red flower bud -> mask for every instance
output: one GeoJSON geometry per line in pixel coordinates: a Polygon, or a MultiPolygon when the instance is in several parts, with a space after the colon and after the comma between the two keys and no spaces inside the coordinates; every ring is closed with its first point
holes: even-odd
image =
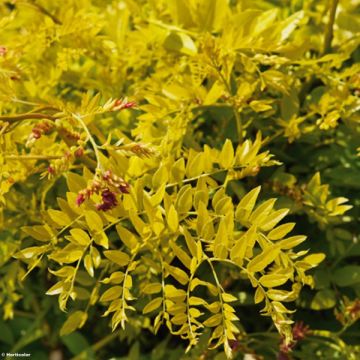
{"type": "Polygon", "coordinates": [[[77,195],[76,202],[77,206],[79,206],[85,201],[85,197],[84,194],[80,193],[77,195]]]}
{"type": "Polygon", "coordinates": [[[37,129],[33,128],[35,129],[32,129],[32,132],[33,138],[37,139],[41,138],[42,132],[37,129]]]}
{"type": "Polygon", "coordinates": [[[125,109],[131,108],[135,106],[136,106],[136,102],[132,101],[128,101],[125,99],[117,99],[114,104],[112,111],[119,111],[125,109]]]}
{"type": "Polygon", "coordinates": [[[84,155],[84,149],[81,147],[80,147],[76,149],[74,153],[75,157],[80,157],[84,155]]]}
{"type": "Polygon", "coordinates": [[[113,208],[117,205],[117,202],[116,195],[108,189],[106,189],[102,191],[102,198],[103,202],[99,204],[95,205],[98,210],[105,211],[109,210],[113,208]]]}

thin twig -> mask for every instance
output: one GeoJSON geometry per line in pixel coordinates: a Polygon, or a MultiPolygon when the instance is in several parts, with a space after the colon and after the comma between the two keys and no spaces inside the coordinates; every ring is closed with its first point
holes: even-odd
{"type": "Polygon", "coordinates": [[[57,119],[53,116],[48,114],[36,113],[24,113],[26,114],[12,115],[4,115],[0,116],[0,120],[3,121],[10,122],[8,123],[13,123],[24,120],[31,119],[46,119],[53,120],[57,119]]]}
{"type": "Polygon", "coordinates": [[[76,114],[72,114],[75,119],[80,123],[86,133],[91,144],[93,148],[94,152],[97,162],[97,166],[96,168],[100,170],[103,170],[103,167],[101,163],[100,154],[99,148],[94,139],[92,135],[87,126],[80,115],[76,114]]]}
{"type": "Polygon", "coordinates": [[[6,160],[49,160],[60,159],[63,157],[61,156],[56,156],[38,155],[6,155],[4,156],[6,160]]]}
{"type": "Polygon", "coordinates": [[[243,127],[241,119],[233,97],[232,91],[230,86],[228,82],[222,73],[217,63],[211,57],[211,59],[213,66],[217,72],[224,85],[225,86],[228,93],[231,98],[231,103],[233,111],[235,117],[239,143],[242,144],[243,140],[243,127]]]}
{"type": "Polygon", "coordinates": [[[329,0],[330,4],[329,15],[329,20],[325,30],[324,46],[323,51],[323,55],[330,52],[331,50],[331,45],[333,37],[333,31],[336,13],[337,7],[339,0],[329,0]]]}
{"type": "Polygon", "coordinates": [[[52,14],[45,8],[41,5],[35,2],[35,0],[29,0],[27,1],[23,1],[19,3],[21,3],[32,7],[39,11],[39,12],[52,19],[54,23],[59,24],[57,25],[62,25],[62,22],[56,17],[52,14]]]}

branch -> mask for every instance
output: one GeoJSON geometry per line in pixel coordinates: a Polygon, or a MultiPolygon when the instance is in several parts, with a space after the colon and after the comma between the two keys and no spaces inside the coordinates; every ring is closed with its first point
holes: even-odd
{"type": "Polygon", "coordinates": [[[53,15],[45,8],[41,5],[36,3],[35,0],[30,0],[26,1],[21,2],[25,5],[31,6],[32,7],[39,11],[39,12],[52,19],[54,23],[59,24],[57,25],[62,25],[62,23],[58,18],[53,15]]]}
{"type": "Polygon", "coordinates": [[[323,51],[323,55],[330,52],[331,50],[331,44],[333,37],[333,30],[336,13],[337,7],[339,0],[329,0],[330,4],[329,15],[329,20],[325,30],[324,46],[323,51]]]}
{"type": "Polygon", "coordinates": [[[3,121],[5,121],[11,123],[15,123],[19,121],[30,119],[46,119],[53,120],[57,119],[53,116],[48,114],[36,113],[24,113],[26,114],[12,115],[4,115],[0,116],[0,120],[3,121]]]}
{"type": "Polygon", "coordinates": [[[4,156],[6,160],[49,160],[60,159],[63,157],[61,156],[56,156],[38,155],[6,155],[4,156]]]}

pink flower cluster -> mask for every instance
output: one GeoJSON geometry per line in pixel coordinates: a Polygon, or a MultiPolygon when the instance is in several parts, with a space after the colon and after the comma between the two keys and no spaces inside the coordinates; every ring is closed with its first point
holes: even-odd
{"type": "Polygon", "coordinates": [[[53,129],[54,125],[49,122],[46,122],[44,121],[37,124],[32,128],[32,132],[31,136],[35,139],[39,139],[42,135],[48,133],[53,129]]]}
{"type": "Polygon", "coordinates": [[[305,325],[302,321],[295,323],[292,329],[293,340],[290,344],[286,344],[284,340],[281,342],[280,347],[280,352],[279,352],[277,360],[289,360],[293,358],[289,354],[299,341],[303,340],[308,334],[310,330],[309,326],[305,325]]]}
{"type": "Polygon", "coordinates": [[[78,193],[76,200],[76,203],[79,207],[85,200],[90,198],[92,194],[101,194],[102,202],[97,204],[96,208],[101,211],[107,211],[117,206],[118,203],[117,198],[117,194],[125,194],[129,193],[130,186],[125,180],[118,176],[114,174],[109,170],[96,175],[89,186],[78,193]]]}
{"type": "Polygon", "coordinates": [[[112,111],[119,111],[125,109],[132,108],[137,105],[136,104],[134,101],[127,101],[127,99],[120,99],[116,100],[112,109],[112,111]]]}

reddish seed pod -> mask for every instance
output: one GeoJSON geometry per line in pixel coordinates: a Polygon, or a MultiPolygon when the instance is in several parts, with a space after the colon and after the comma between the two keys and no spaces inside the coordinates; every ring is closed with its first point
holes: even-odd
{"type": "Polygon", "coordinates": [[[112,110],[113,111],[119,111],[125,109],[131,108],[137,105],[136,104],[134,101],[129,101],[122,99],[117,99],[114,104],[112,110]]]}
{"type": "Polygon", "coordinates": [[[33,130],[32,128],[32,132],[33,138],[37,139],[41,138],[42,132],[37,129],[34,128],[33,130]]]}
{"type": "Polygon", "coordinates": [[[83,193],[79,193],[77,196],[76,201],[77,206],[80,206],[85,200],[85,195],[83,193]]]}
{"type": "Polygon", "coordinates": [[[81,147],[80,147],[76,149],[74,153],[75,157],[78,157],[76,158],[83,156],[84,154],[84,149],[81,147]]]}

